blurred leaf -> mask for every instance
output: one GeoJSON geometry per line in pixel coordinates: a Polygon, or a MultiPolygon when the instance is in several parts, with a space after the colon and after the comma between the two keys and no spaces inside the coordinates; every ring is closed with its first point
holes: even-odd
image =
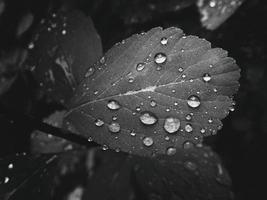
{"type": "Polygon", "coordinates": [[[222,126],[221,119],[226,118],[234,103],[231,96],[238,90],[239,69],[234,59],[227,57],[227,52],[218,48],[212,48],[210,43],[195,36],[183,36],[183,30],[175,28],[170,28],[163,30],[159,28],[155,28],[143,34],[135,35],[116,45],[110,50],[105,55],[92,69],[92,73],[79,85],[69,112],[66,116],[66,123],[70,123],[80,133],[95,140],[99,144],[106,145],[113,149],[119,148],[124,151],[142,155],[165,154],[169,147],[175,148],[182,147],[186,142],[200,143],[203,136],[214,135],[222,126]]]}
{"type": "Polygon", "coordinates": [[[198,0],[197,4],[201,15],[201,22],[204,27],[210,30],[213,30],[217,28],[229,18],[237,9],[243,2],[245,0],[198,0]]]}
{"type": "Polygon", "coordinates": [[[88,183],[83,198],[85,200],[90,199],[107,200],[105,199],[127,200],[142,199],[179,200],[181,199],[186,200],[197,199],[201,200],[216,199],[221,200],[232,199],[231,186],[231,181],[228,174],[222,165],[217,155],[209,147],[197,147],[179,151],[175,155],[169,156],[164,155],[154,158],[146,158],[137,156],[133,156],[122,153],[108,152],[102,152],[98,151],[95,156],[95,161],[99,167],[95,166],[95,170],[88,183]]]}
{"type": "Polygon", "coordinates": [[[47,91],[48,95],[55,100],[64,104],[68,101],[76,87],[84,77],[88,68],[102,56],[102,49],[101,40],[94,27],[91,19],[79,11],[71,11],[66,13],[65,12],[53,13],[46,19],[43,19],[37,30],[33,40],[29,45],[29,58],[27,64],[29,68],[33,71],[35,77],[41,86],[47,91]]]}

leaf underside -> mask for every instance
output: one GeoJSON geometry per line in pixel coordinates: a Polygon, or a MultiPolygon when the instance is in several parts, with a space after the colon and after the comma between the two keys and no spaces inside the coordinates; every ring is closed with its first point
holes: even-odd
{"type": "Polygon", "coordinates": [[[200,143],[203,136],[214,134],[222,127],[221,119],[227,116],[234,103],[231,96],[237,92],[239,85],[238,80],[240,75],[240,71],[233,58],[227,57],[227,52],[219,48],[211,48],[210,43],[195,36],[184,36],[183,31],[177,28],[169,28],[164,30],[160,28],[154,28],[146,33],[136,34],[110,49],[100,61],[95,64],[95,71],[80,84],[72,101],[70,111],[66,114],[65,122],[76,129],[79,133],[89,137],[100,144],[105,145],[113,149],[119,148],[123,151],[141,155],[165,154],[169,147],[176,148],[182,147],[187,142],[200,143]],[[170,125],[180,125],[178,131],[170,132],[164,126],[168,117],[180,122],[166,125],[172,130],[176,127],[170,125]],[[196,108],[189,105],[188,100],[193,94],[200,103],[196,108]],[[136,70],[139,63],[145,65],[142,69],[136,70]],[[211,78],[204,82],[204,74],[211,78]],[[142,116],[147,123],[142,122],[142,116]],[[155,123],[151,122],[151,115],[155,123]],[[164,55],[157,59],[159,54],[164,55]]]}
{"type": "Polygon", "coordinates": [[[102,56],[102,47],[101,40],[94,27],[92,20],[79,11],[72,11],[65,13],[66,12],[51,13],[47,19],[43,19],[37,29],[32,41],[29,45],[29,58],[27,61],[27,66],[32,70],[34,75],[40,86],[44,88],[48,95],[58,102],[64,103],[71,97],[76,87],[82,80],[88,68],[102,56]]]}

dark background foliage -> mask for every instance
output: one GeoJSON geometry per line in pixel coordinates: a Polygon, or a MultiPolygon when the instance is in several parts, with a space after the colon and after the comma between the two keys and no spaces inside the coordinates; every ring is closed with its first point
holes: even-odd
{"type": "MultiPolygon", "coordinates": [[[[264,164],[265,158],[264,149],[266,141],[264,137],[267,131],[267,73],[266,69],[267,57],[267,26],[265,22],[267,18],[267,2],[263,0],[247,0],[231,18],[214,31],[208,31],[201,26],[199,19],[199,14],[193,0],[179,2],[180,7],[176,10],[172,9],[175,1],[169,1],[152,12],[138,0],[127,1],[123,0],[113,1],[95,0],[62,1],[8,0],[5,6],[5,11],[0,17],[0,56],[19,59],[24,56],[11,57],[15,51],[21,49],[26,46],[36,25],[46,14],[48,9],[56,9],[64,5],[64,9],[75,8],[83,10],[86,14],[91,16],[103,43],[104,52],[117,42],[138,32],[146,31],[155,26],[169,27],[176,26],[183,29],[185,33],[199,36],[208,40],[215,46],[221,47],[229,51],[230,56],[235,58],[242,71],[241,87],[236,99],[237,104],[235,112],[231,113],[229,117],[223,121],[224,125],[223,129],[218,132],[217,136],[206,139],[206,143],[210,145],[221,157],[233,181],[233,189],[237,199],[259,199],[264,192],[265,185],[263,175],[265,168],[264,164]],[[31,13],[34,17],[33,24],[28,31],[17,37],[17,27],[23,17],[26,13],[31,13]]],[[[49,115],[56,109],[63,109],[60,105],[47,101],[32,78],[29,73],[18,73],[17,78],[9,91],[1,97],[1,104],[11,109],[21,112],[30,114],[41,120],[49,115]]],[[[0,157],[19,152],[29,152],[29,138],[34,126],[25,125],[24,120],[10,121],[0,114],[1,137],[0,142],[0,157]]],[[[12,72],[18,70],[12,68],[12,72]]]]}

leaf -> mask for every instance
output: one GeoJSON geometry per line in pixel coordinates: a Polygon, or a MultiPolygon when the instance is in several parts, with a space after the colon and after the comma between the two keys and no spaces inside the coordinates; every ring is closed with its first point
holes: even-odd
{"type": "Polygon", "coordinates": [[[146,33],[138,35],[134,35],[108,51],[103,58],[95,65],[98,70],[80,84],[71,105],[71,109],[66,115],[66,122],[71,124],[77,131],[86,136],[90,137],[98,143],[106,145],[113,149],[119,148],[123,151],[141,155],[165,154],[169,147],[177,148],[181,147],[189,141],[193,143],[200,143],[203,136],[214,135],[222,126],[221,119],[226,118],[234,103],[231,97],[239,88],[238,80],[240,73],[234,59],[227,57],[227,52],[218,48],[211,48],[210,43],[195,36],[183,36],[182,29],[170,28],[163,30],[159,28],[154,28],[146,33]]]}
{"type": "Polygon", "coordinates": [[[35,77],[39,83],[53,99],[64,104],[65,104],[72,95],[76,87],[81,81],[88,70],[94,62],[102,56],[102,47],[101,40],[94,27],[92,20],[81,12],[77,11],[53,13],[46,19],[43,19],[37,30],[33,40],[29,45],[29,58],[27,64],[28,68],[32,70],[35,77]]]}
{"type": "Polygon", "coordinates": [[[227,172],[222,165],[217,155],[209,147],[198,147],[179,151],[176,155],[170,156],[162,155],[155,158],[148,158],[112,152],[96,152],[95,158],[98,162],[99,167],[95,167],[94,174],[90,177],[83,196],[83,200],[90,199],[96,199],[100,200],[113,199],[119,200],[134,199],[145,199],[176,200],[181,199],[186,200],[197,199],[202,200],[213,199],[224,200],[232,198],[231,185],[231,181],[227,172]]]}
{"type": "MultiPolygon", "coordinates": [[[[78,145],[61,138],[48,134],[38,130],[35,130],[31,135],[31,152],[34,153],[57,153],[64,152],[69,150],[73,150],[75,148],[79,148],[78,145]]],[[[48,118],[44,119],[44,122],[55,127],[62,128],[63,118],[63,117],[66,112],[67,111],[56,111],[56,112],[49,116],[48,118]]]]}
{"type": "Polygon", "coordinates": [[[23,154],[18,154],[0,159],[0,199],[6,200],[35,199],[45,200],[56,199],[61,199],[71,191],[68,190],[83,184],[86,180],[86,170],[84,161],[85,153],[84,151],[77,152],[73,151],[68,153],[56,154],[29,155],[23,154]]]}
{"type": "Polygon", "coordinates": [[[30,156],[23,154],[18,154],[15,156],[11,156],[4,158],[0,159],[0,186],[0,198],[6,200],[17,199],[36,199],[38,196],[38,199],[51,199],[52,193],[52,185],[51,180],[53,180],[55,174],[51,173],[55,167],[56,162],[58,157],[55,155],[42,155],[30,156]]]}
{"type": "Polygon", "coordinates": [[[199,11],[201,15],[201,22],[204,27],[210,30],[214,30],[217,28],[223,23],[240,7],[244,0],[198,0],[198,3],[197,3],[199,11]]]}

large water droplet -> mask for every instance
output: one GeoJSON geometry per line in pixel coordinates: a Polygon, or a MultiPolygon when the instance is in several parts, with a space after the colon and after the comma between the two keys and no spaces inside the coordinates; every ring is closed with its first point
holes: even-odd
{"type": "Polygon", "coordinates": [[[196,170],[197,169],[197,165],[194,163],[190,161],[186,161],[184,164],[185,168],[189,169],[190,170],[196,170]]]}
{"type": "Polygon", "coordinates": [[[150,137],[145,137],[143,140],[143,144],[148,147],[153,145],[154,142],[152,138],[150,137]]]}
{"type": "Polygon", "coordinates": [[[209,82],[211,79],[211,78],[210,74],[206,73],[205,73],[202,78],[203,78],[204,83],[205,82],[209,82]]]}
{"type": "Polygon", "coordinates": [[[121,107],[120,106],[118,102],[114,100],[109,100],[111,101],[108,101],[107,107],[111,110],[117,110],[121,107]]]}
{"type": "Polygon", "coordinates": [[[154,58],[155,63],[159,64],[163,64],[167,59],[167,56],[163,53],[157,53],[154,58]]]}
{"type": "Polygon", "coordinates": [[[169,147],[166,152],[166,154],[170,156],[171,155],[177,154],[176,153],[176,148],[174,147],[169,147]]]}
{"type": "Polygon", "coordinates": [[[145,64],[143,63],[139,63],[136,65],[136,69],[137,71],[141,71],[145,68],[145,64]]]}
{"type": "Polygon", "coordinates": [[[169,40],[165,37],[161,38],[161,44],[163,45],[167,45],[168,41],[169,40]]]}
{"type": "Polygon", "coordinates": [[[164,129],[169,133],[173,133],[177,132],[180,127],[180,120],[176,118],[170,117],[169,117],[165,119],[164,125],[164,129]]]}
{"type": "Polygon", "coordinates": [[[94,73],[94,68],[92,67],[90,67],[87,71],[85,75],[86,78],[90,76],[94,73]]]}
{"type": "Polygon", "coordinates": [[[188,106],[192,107],[190,108],[195,108],[199,107],[201,103],[200,104],[200,100],[199,97],[195,96],[196,95],[192,95],[188,98],[187,102],[188,106]]]}
{"type": "Polygon", "coordinates": [[[96,119],[95,124],[96,126],[100,127],[104,125],[104,121],[103,121],[100,119],[96,119]]]}
{"type": "Polygon", "coordinates": [[[183,148],[185,149],[189,149],[194,147],[194,144],[193,143],[189,141],[185,141],[183,144],[183,148]]]}
{"type": "Polygon", "coordinates": [[[157,122],[157,118],[151,113],[147,112],[144,112],[139,118],[142,123],[146,125],[152,125],[156,123],[157,122]]]}
{"type": "Polygon", "coordinates": [[[120,127],[119,123],[113,122],[108,126],[109,131],[113,133],[118,133],[120,131],[120,127]]]}
{"type": "Polygon", "coordinates": [[[186,124],[184,130],[185,128],[185,131],[189,133],[193,131],[193,128],[191,124],[186,124]]]}

